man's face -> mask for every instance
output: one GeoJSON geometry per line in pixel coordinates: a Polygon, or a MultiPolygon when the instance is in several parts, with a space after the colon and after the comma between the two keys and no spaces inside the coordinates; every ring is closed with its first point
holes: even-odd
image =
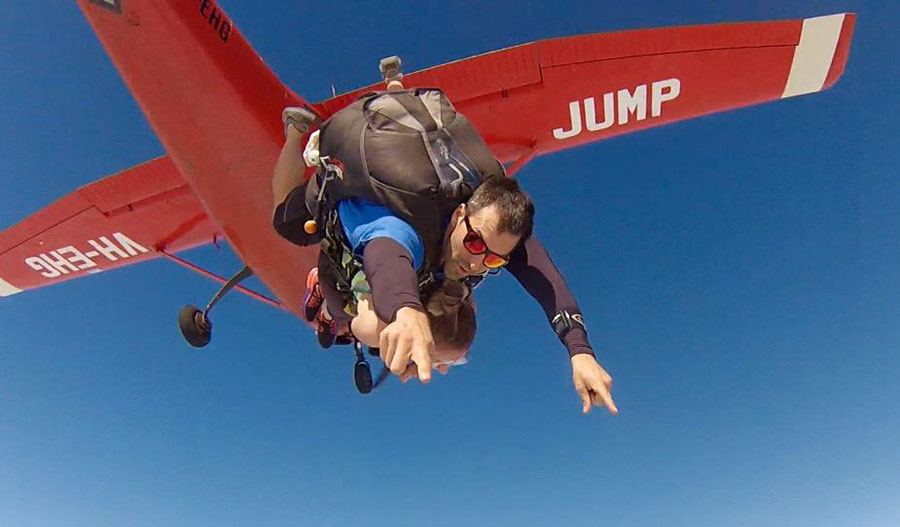
{"type": "MultiPolygon", "coordinates": [[[[451,279],[460,279],[467,276],[484,274],[488,269],[483,262],[485,254],[475,255],[468,251],[464,245],[463,241],[468,231],[464,221],[465,215],[465,204],[458,206],[454,212],[447,230],[448,235],[445,239],[443,252],[444,260],[444,274],[451,279]]],[[[520,237],[506,232],[499,232],[497,228],[499,221],[499,212],[496,205],[491,205],[469,215],[469,223],[474,231],[480,234],[489,250],[501,256],[508,256],[520,241],[520,237]]]]}

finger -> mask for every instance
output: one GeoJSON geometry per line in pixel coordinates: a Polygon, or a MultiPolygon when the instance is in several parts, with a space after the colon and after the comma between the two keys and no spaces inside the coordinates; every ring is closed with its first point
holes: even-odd
{"type": "Polygon", "coordinates": [[[431,355],[426,344],[421,342],[415,343],[415,348],[413,351],[413,360],[416,364],[418,368],[418,377],[422,383],[427,383],[431,380],[432,374],[432,362],[431,355]]]}
{"type": "Polygon", "coordinates": [[[616,415],[618,414],[618,410],[616,406],[610,393],[604,392],[602,395],[607,408],[611,414],[616,415]]]}
{"type": "Polygon", "coordinates": [[[447,374],[449,370],[449,366],[445,364],[441,364],[434,367],[442,374],[447,374]]]}
{"type": "Polygon", "coordinates": [[[606,406],[610,413],[614,415],[618,414],[618,410],[614,402],[610,393],[606,390],[601,389],[593,392],[592,395],[592,403],[598,406],[606,406]]]}
{"type": "Polygon", "coordinates": [[[379,355],[383,361],[386,367],[390,368],[391,360],[393,357],[395,349],[394,339],[391,338],[391,334],[388,330],[383,330],[379,338],[379,347],[380,351],[379,355]]]}
{"type": "Polygon", "coordinates": [[[405,383],[412,378],[417,376],[417,368],[415,363],[410,363],[400,377],[401,382],[405,383]]]}
{"type": "Polygon", "coordinates": [[[400,376],[405,372],[408,363],[402,361],[399,353],[394,356],[389,368],[393,374],[400,376]]]}
{"type": "Polygon", "coordinates": [[[431,362],[430,358],[426,358],[423,364],[418,367],[418,375],[420,382],[425,383],[431,382],[432,375],[432,371],[431,362]]]}
{"type": "Polygon", "coordinates": [[[391,360],[390,367],[391,371],[396,375],[401,375],[406,369],[408,365],[410,357],[410,346],[409,339],[400,337],[397,342],[394,355],[391,360]]]}
{"type": "Polygon", "coordinates": [[[575,386],[577,392],[581,398],[582,402],[582,410],[584,414],[590,413],[591,407],[591,399],[588,391],[584,385],[578,382],[575,386]]]}

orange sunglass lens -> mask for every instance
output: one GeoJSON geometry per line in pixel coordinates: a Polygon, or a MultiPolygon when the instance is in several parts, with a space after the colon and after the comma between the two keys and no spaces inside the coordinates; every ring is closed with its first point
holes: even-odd
{"type": "Polygon", "coordinates": [[[487,248],[483,240],[476,234],[470,234],[465,237],[463,242],[467,250],[474,254],[481,254],[485,252],[487,248]]]}
{"type": "Polygon", "coordinates": [[[498,268],[504,266],[507,262],[506,260],[494,254],[490,254],[485,257],[484,262],[485,267],[492,269],[498,268]]]}

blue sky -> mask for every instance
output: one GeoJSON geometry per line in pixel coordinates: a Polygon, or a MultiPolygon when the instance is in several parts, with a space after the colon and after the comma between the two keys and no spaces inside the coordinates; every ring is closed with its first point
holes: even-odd
{"type": "MultiPolygon", "coordinates": [[[[237,294],[217,307],[214,343],[201,352],[186,347],[174,323],[181,305],[206,301],[217,285],[169,262],[157,261],[2,299],[0,310],[0,525],[552,525],[900,525],[900,385],[895,377],[900,365],[900,236],[896,72],[898,4],[849,0],[650,2],[462,2],[438,6],[399,2],[357,5],[340,2],[260,8],[258,1],[222,0],[223,7],[285,83],[313,101],[375,81],[378,58],[399,53],[409,71],[534,39],[640,27],[804,17],[846,11],[859,13],[847,74],[828,92],[672,125],[537,159],[519,173],[538,206],[538,232],[580,299],[599,358],[612,374],[620,415],[581,415],[564,352],[545,325],[540,311],[509,277],[493,280],[479,290],[479,333],[469,364],[426,386],[391,382],[368,398],[355,394],[348,350],[318,350],[313,335],[288,315],[237,294]]],[[[84,184],[164,152],[73,2],[13,2],[0,18],[0,228],[5,228],[84,184]]],[[[210,247],[188,252],[190,259],[225,275],[240,266],[231,252],[210,247]]]]}

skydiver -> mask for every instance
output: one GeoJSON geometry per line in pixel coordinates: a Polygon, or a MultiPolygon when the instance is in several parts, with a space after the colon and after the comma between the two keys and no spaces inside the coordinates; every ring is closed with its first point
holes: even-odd
{"type": "MultiPolygon", "coordinates": [[[[342,127],[359,126],[360,117],[351,112],[369,111],[367,127],[397,127],[401,120],[416,127],[403,113],[411,107],[420,110],[419,120],[429,119],[414,102],[417,97],[432,107],[430,128],[421,134],[426,140],[438,119],[463,126],[468,123],[437,90],[410,90],[389,94],[402,105],[389,100],[374,101],[380,94],[369,95],[335,114],[320,128],[321,167],[308,184],[302,180],[305,168],[301,142],[308,125],[308,111],[289,107],[283,114],[286,139],[273,174],[274,226],[285,239],[304,246],[316,242],[333,226],[320,254],[319,267],[326,296],[339,294],[334,286],[347,275],[344,263],[363,268],[371,283],[373,307],[379,318],[389,322],[378,338],[381,357],[393,373],[403,376],[415,372],[423,383],[430,381],[434,340],[418,293],[423,281],[463,280],[474,284],[505,266],[541,305],[551,325],[569,352],[574,384],[587,414],[593,405],[605,405],[612,414],[618,412],[610,392],[612,379],[596,360],[588,339],[578,305],[543,246],[531,234],[534,205],[515,180],[508,177],[472,127],[462,130],[457,141],[470,149],[461,153],[452,139],[422,148],[391,150],[390,139],[370,146],[364,170],[388,178],[398,176],[407,178],[393,187],[376,181],[381,195],[366,195],[366,191],[340,187],[357,181],[353,158],[361,158],[360,133],[340,134],[342,127]],[[409,191],[396,193],[398,185],[427,186],[417,173],[440,168],[421,153],[439,149],[444,158],[464,161],[451,166],[464,184],[433,186],[430,200],[409,191]],[[313,216],[326,225],[315,235],[303,229],[313,216]],[[461,170],[476,174],[475,183],[466,188],[461,170]],[[408,213],[404,220],[381,202],[408,213]]],[[[346,318],[341,310],[334,310],[335,319],[346,318]]]]}

